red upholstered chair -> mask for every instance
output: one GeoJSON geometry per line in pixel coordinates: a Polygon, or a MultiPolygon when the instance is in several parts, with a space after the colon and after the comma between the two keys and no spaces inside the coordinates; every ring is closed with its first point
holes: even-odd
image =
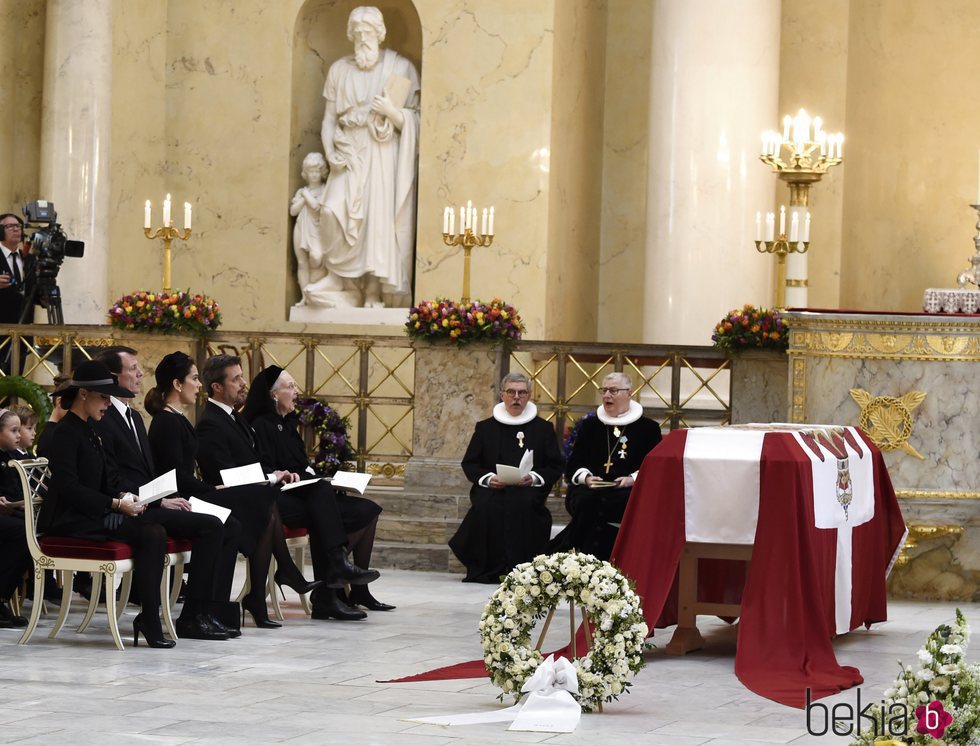
{"type": "Polygon", "coordinates": [[[61,611],[49,637],[54,638],[62,627],[69,611],[72,586],[70,572],[91,572],[93,576],[92,598],[97,602],[102,580],[107,588],[106,601],[108,625],[117,649],[124,650],[117,623],[116,597],[114,591],[116,578],[129,573],[133,570],[132,548],[127,544],[114,541],[99,542],[69,537],[47,536],[39,539],[36,530],[36,520],[44,494],[50,481],[50,472],[46,459],[11,462],[19,474],[25,499],[25,524],[26,536],[35,571],[34,596],[30,620],[18,643],[26,644],[33,634],[41,613],[46,569],[62,572],[63,592],[61,611]]]}

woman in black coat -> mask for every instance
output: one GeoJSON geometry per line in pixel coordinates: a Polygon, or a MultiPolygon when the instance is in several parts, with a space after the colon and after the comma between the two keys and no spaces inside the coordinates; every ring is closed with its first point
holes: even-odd
{"type": "Polygon", "coordinates": [[[26,538],[23,509],[16,504],[23,502],[24,497],[20,479],[15,469],[7,463],[18,458],[20,420],[18,415],[8,409],[0,409],[0,628],[23,627],[28,623],[24,617],[13,614],[8,604],[9,600],[23,580],[25,574],[32,564],[26,538]]]}
{"type": "MultiPolygon", "coordinates": [[[[298,387],[291,375],[278,366],[273,365],[260,372],[252,382],[242,413],[254,430],[257,449],[263,461],[275,468],[298,474],[301,478],[322,477],[311,466],[302,437],[298,431],[298,418],[294,411],[298,387]]],[[[368,499],[336,491],[335,495],[355,567],[367,568],[370,564],[380,507],[368,499]]],[[[396,608],[374,598],[366,585],[352,585],[349,598],[345,599],[338,592],[337,605],[330,598],[329,605],[322,603],[323,614],[318,614],[314,603],[314,614],[316,618],[354,619],[365,618],[365,613],[352,607],[358,605],[372,611],[388,611],[396,608]]],[[[280,509],[289,524],[288,514],[303,513],[303,504],[283,506],[281,502],[301,500],[300,493],[307,492],[308,499],[316,499],[313,488],[305,488],[280,495],[280,509]]],[[[332,591],[322,588],[313,598],[323,599],[332,591]]],[[[315,489],[332,490],[325,482],[319,482],[315,489]]]]}
{"type": "Polygon", "coordinates": [[[160,617],[160,589],[166,551],[166,533],[162,526],[137,520],[145,509],[135,503],[135,495],[119,492],[117,475],[107,462],[101,441],[92,425],[92,420],[100,420],[110,404],[110,397],[131,398],[134,394],[118,385],[116,377],[99,361],[86,361],[77,367],[69,384],[61,393],[62,406],[68,410],[55,433],[49,457],[52,480],[40,511],[39,524],[44,532],[100,541],[115,540],[130,544],[134,551],[134,581],[142,606],[141,612],[134,620],[134,645],[138,645],[138,637],[141,632],[151,648],[172,648],[176,642],[164,638],[160,617]]]}
{"type": "Polygon", "coordinates": [[[281,521],[275,506],[277,491],[265,485],[246,485],[235,487],[214,487],[197,478],[194,467],[198,449],[198,436],[184,413],[184,407],[193,404],[202,385],[193,359],[181,351],[164,356],[155,371],[156,385],[147,395],[145,405],[152,418],[148,438],[155,463],[161,473],[175,469],[179,494],[196,497],[226,507],[242,525],[241,553],[248,557],[252,588],[242,600],[242,608],[251,613],[257,627],[272,628],[282,626],[269,618],[265,600],[265,584],[272,556],[277,559],[276,581],[302,594],[315,589],[320,583],[307,581],[295,564],[286,546],[281,521]]]}

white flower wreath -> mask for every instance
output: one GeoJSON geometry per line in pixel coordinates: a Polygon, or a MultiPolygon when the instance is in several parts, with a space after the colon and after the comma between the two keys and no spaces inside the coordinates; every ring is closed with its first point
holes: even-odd
{"type": "Polygon", "coordinates": [[[563,599],[582,608],[588,616],[594,639],[587,655],[574,661],[579,683],[579,699],[583,710],[589,712],[629,690],[631,674],[637,673],[643,664],[643,646],[648,633],[639,598],[630,582],[614,566],[591,555],[571,552],[537,556],[530,562],[519,565],[510,572],[488,602],[480,622],[480,632],[485,661],[493,682],[502,689],[501,700],[507,693],[519,697],[522,686],[543,660],[542,653],[531,646],[530,635],[536,621],[542,618],[563,599]]]}

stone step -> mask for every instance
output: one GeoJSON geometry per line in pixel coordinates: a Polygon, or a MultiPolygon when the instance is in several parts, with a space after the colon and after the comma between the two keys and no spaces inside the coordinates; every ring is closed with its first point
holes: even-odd
{"type": "Polygon", "coordinates": [[[371,565],[375,567],[427,571],[450,572],[465,574],[463,568],[446,544],[426,544],[386,541],[376,541],[374,548],[371,565]]]}
{"type": "Polygon", "coordinates": [[[459,519],[390,516],[383,512],[379,519],[377,531],[377,536],[379,540],[411,544],[438,544],[447,545],[450,538],[456,531],[460,523],[459,519]]]}

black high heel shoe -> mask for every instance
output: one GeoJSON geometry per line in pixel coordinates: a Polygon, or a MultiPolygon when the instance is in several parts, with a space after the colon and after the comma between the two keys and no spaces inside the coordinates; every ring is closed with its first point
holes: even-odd
{"type": "Polygon", "coordinates": [[[298,578],[287,578],[284,574],[277,570],[274,576],[274,581],[279,588],[280,592],[285,600],[285,595],[283,591],[283,586],[289,587],[296,593],[300,595],[304,595],[313,591],[323,583],[319,580],[307,581],[300,574],[298,578]]]}
{"type": "Polygon", "coordinates": [[[152,648],[162,648],[166,649],[175,647],[176,643],[175,641],[167,639],[162,636],[162,631],[159,638],[152,637],[148,635],[140,613],[133,619],[134,643],[134,647],[138,646],[139,633],[142,633],[148,646],[152,648]]]}
{"type": "Polygon", "coordinates": [[[242,612],[242,622],[244,626],[246,610],[251,615],[256,627],[266,629],[281,628],[282,624],[269,618],[264,599],[255,600],[247,596],[241,600],[242,612]]]}

